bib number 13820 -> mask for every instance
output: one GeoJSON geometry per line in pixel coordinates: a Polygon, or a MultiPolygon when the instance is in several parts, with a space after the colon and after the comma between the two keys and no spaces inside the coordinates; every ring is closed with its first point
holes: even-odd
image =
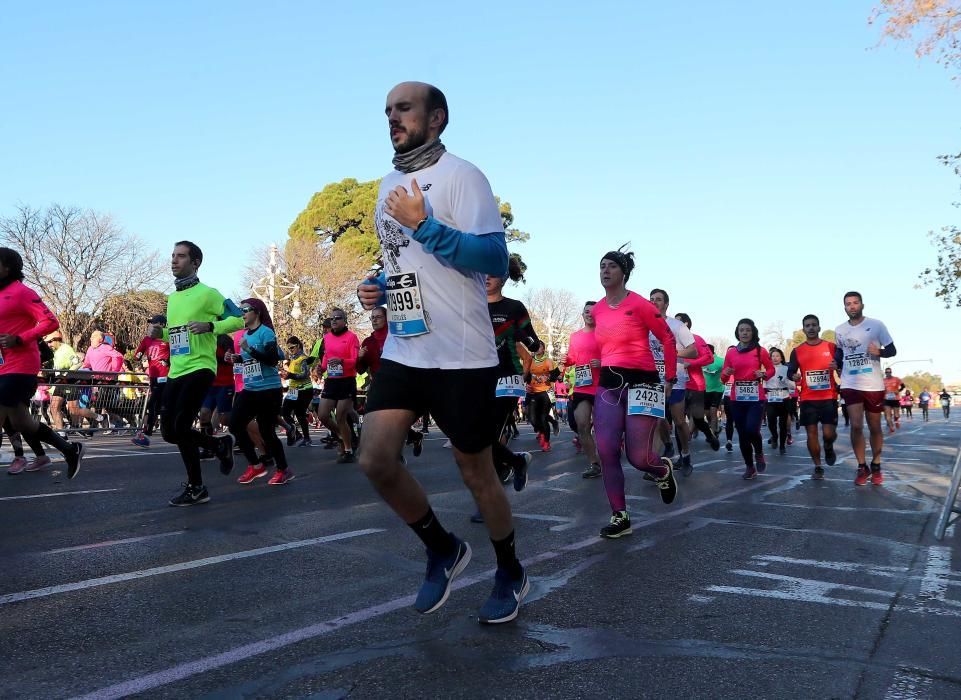
{"type": "Polygon", "coordinates": [[[627,415],[639,415],[665,418],[665,388],[663,384],[654,384],[640,383],[630,385],[628,389],[627,415]]]}

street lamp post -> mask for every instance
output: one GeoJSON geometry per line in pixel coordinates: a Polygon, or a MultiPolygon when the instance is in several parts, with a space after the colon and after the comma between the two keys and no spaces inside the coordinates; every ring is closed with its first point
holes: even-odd
{"type": "Polygon", "coordinates": [[[251,289],[252,293],[266,304],[271,317],[275,319],[275,306],[277,302],[282,302],[294,297],[293,306],[289,315],[295,320],[301,317],[302,313],[300,302],[297,296],[299,292],[299,285],[292,282],[281,272],[278,257],[278,246],[273,242],[270,247],[269,258],[267,268],[267,275],[259,280],[251,289]]]}
{"type": "Polygon", "coordinates": [[[904,363],[911,363],[926,362],[932,364],[934,359],[928,358],[926,359],[921,359],[899,360],[891,363],[887,365],[886,369],[890,368],[897,364],[904,363]]]}

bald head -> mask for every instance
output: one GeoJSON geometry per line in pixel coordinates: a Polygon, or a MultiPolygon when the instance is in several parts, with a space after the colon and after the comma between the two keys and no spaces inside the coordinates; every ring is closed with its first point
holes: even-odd
{"type": "Polygon", "coordinates": [[[423,82],[410,81],[398,84],[388,93],[385,112],[388,119],[391,141],[396,153],[406,153],[427,143],[437,140],[449,122],[449,116],[446,98],[442,92],[434,86],[423,82]]]}

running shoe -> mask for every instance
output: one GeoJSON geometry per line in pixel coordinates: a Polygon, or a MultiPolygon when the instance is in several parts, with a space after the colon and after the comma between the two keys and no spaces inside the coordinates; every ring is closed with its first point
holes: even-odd
{"type": "Polygon", "coordinates": [[[130,440],[135,445],[146,448],[150,446],[150,440],[142,431],[138,431],[135,437],[130,440]]]}
{"type": "Polygon", "coordinates": [[[86,446],[79,442],[71,442],[69,450],[63,454],[67,465],[67,479],[74,479],[79,472],[81,463],[86,446]]]}
{"type": "Polygon", "coordinates": [[[270,485],[284,485],[294,479],[294,474],[289,468],[287,469],[278,469],[267,483],[270,485]]]}
{"type": "Polygon", "coordinates": [[[825,443],[825,461],[828,466],[832,466],[836,463],[837,457],[836,453],[833,447],[833,443],[829,444],[825,443]]]}
{"type": "Polygon", "coordinates": [[[693,468],[691,460],[691,456],[689,455],[681,455],[681,471],[684,477],[689,477],[693,472],[693,468]]]}
{"type": "Polygon", "coordinates": [[[27,461],[25,457],[19,456],[21,457],[15,457],[8,467],[7,473],[11,475],[16,475],[21,473],[27,468],[27,461]]]}
{"type": "Polygon", "coordinates": [[[872,464],[871,469],[870,478],[872,485],[882,485],[884,480],[883,475],[879,464],[875,469],[875,465],[872,464]]]}
{"type": "Polygon", "coordinates": [[[890,425],[889,428],[889,433],[892,433],[892,435],[895,431],[895,427],[892,425],[890,425]]]}
{"type": "Polygon", "coordinates": [[[577,453],[581,453],[582,447],[579,437],[575,436],[572,440],[572,443],[577,453]]]}
{"type": "Polygon", "coordinates": [[[180,495],[173,498],[169,501],[170,505],[176,507],[183,507],[206,503],[210,501],[208,490],[204,485],[196,486],[191,486],[188,482],[183,483],[184,490],[180,495]]]}
{"type": "Polygon", "coordinates": [[[757,470],[753,465],[749,465],[745,467],[745,471],[741,478],[747,480],[753,480],[757,475],[757,470]]]}
{"type": "Polygon", "coordinates": [[[866,465],[859,465],[857,471],[857,475],[854,481],[855,485],[862,486],[867,484],[869,476],[869,471],[866,465]]]}
{"type": "Polygon", "coordinates": [[[495,464],[495,468],[498,478],[502,485],[507,485],[513,479],[514,471],[512,467],[505,465],[501,465],[495,464]]]}
{"type": "Polygon", "coordinates": [[[523,457],[524,462],[523,466],[519,466],[513,470],[513,482],[514,490],[518,492],[523,491],[528,482],[528,469],[533,457],[530,452],[524,452],[519,455],[523,457]]]}
{"type": "Polygon", "coordinates": [[[512,577],[508,571],[498,568],[495,574],[495,581],[491,595],[480,609],[478,619],[483,624],[498,624],[508,622],[517,617],[522,600],[528,593],[530,588],[528,578],[523,568],[519,577],[512,577]]]}
{"type": "Polygon", "coordinates": [[[25,469],[26,472],[34,472],[50,465],[51,463],[51,458],[47,455],[42,455],[36,457],[28,463],[25,469]]]}
{"type": "Polygon", "coordinates": [[[786,443],[789,446],[793,445],[794,443],[793,435],[789,432],[787,436],[786,443]]]}
{"type": "Polygon", "coordinates": [[[287,446],[294,446],[300,438],[299,432],[295,426],[290,427],[292,428],[286,430],[287,442],[287,446]]]}
{"type": "Polygon", "coordinates": [[[313,447],[313,442],[309,437],[305,437],[298,443],[297,447],[313,447]]]}
{"type": "Polygon", "coordinates": [[[352,463],[355,461],[354,456],[352,452],[345,452],[340,454],[335,461],[338,464],[343,464],[352,463]]]}
{"type": "Polygon", "coordinates": [[[550,452],[552,448],[551,443],[546,440],[542,443],[542,448],[543,452],[550,452]]]}
{"type": "Polygon", "coordinates": [[[474,514],[470,516],[470,522],[477,524],[483,524],[485,521],[483,516],[478,509],[474,514]]]}
{"type": "Polygon", "coordinates": [[[653,482],[655,481],[655,477],[651,474],[650,473],[645,471],[642,478],[646,481],[653,482]]]}
{"type": "Polygon", "coordinates": [[[727,452],[731,452],[733,451],[733,447],[732,443],[730,440],[726,441],[725,447],[727,452]]]}
{"type": "Polygon", "coordinates": [[[230,473],[234,465],[234,449],[235,439],[229,432],[227,434],[216,438],[217,444],[215,451],[215,456],[220,462],[220,470],[222,474],[227,475],[230,473]]]}
{"type": "Polygon", "coordinates": [[[670,504],[674,501],[677,493],[677,485],[673,471],[673,464],[671,460],[663,457],[662,460],[667,469],[667,474],[659,478],[655,478],[655,483],[660,491],[660,493],[663,503],[670,504]]]}
{"type": "Polygon", "coordinates": [[[249,465],[243,474],[237,479],[237,483],[243,485],[253,482],[255,479],[260,478],[266,475],[268,470],[261,464],[249,465]]]}
{"type": "Polygon", "coordinates": [[[786,455],[787,449],[786,451],[786,446],[780,446],[779,449],[779,455],[786,455]]]}
{"type": "Polygon", "coordinates": [[[766,461],[764,455],[756,455],[755,459],[756,467],[756,471],[763,474],[766,470],[766,461]]]}
{"type": "Polygon", "coordinates": [[[812,480],[824,480],[825,476],[825,472],[822,466],[815,466],[812,476],[812,480]]]}
{"type": "Polygon", "coordinates": [[[451,449],[454,447],[449,439],[445,441],[445,442],[442,446],[443,448],[447,449],[451,449]]]}
{"type": "Polygon", "coordinates": [[[626,511],[613,511],[609,524],[602,528],[600,532],[601,537],[609,539],[615,539],[632,533],[629,515],[626,511]]]}
{"type": "Polygon", "coordinates": [[[471,558],[471,549],[469,544],[451,534],[454,541],[454,551],[446,556],[438,555],[429,550],[425,578],[418,592],[414,605],[415,609],[422,614],[428,614],[437,610],[445,603],[449,596],[451,586],[455,578],[465,569],[471,558]]]}
{"type": "Polygon", "coordinates": [[[553,432],[554,436],[558,436],[560,432],[560,426],[559,422],[557,422],[553,424],[553,432]]]}
{"type": "Polygon", "coordinates": [[[773,437],[769,437],[767,441],[767,443],[769,446],[773,446],[774,444],[774,439],[773,437]]]}
{"type": "Polygon", "coordinates": [[[712,432],[710,432],[705,434],[705,438],[713,451],[717,452],[720,448],[720,441],[718,436],[712,432]]]}
{"type": "Polygon", "coordinates": [[[602,473],[601,467],[597,464],[592,464],[582,472],[582,478],[587,479],[591,479],[601,477],[602,473]]]}
{"type": "Polygon", "coordinates": [[[415,433],[413,444],[412,452],[415,457],[419,457],[422,453],[423,449],[424,437],[424,433],[415,433]]]}

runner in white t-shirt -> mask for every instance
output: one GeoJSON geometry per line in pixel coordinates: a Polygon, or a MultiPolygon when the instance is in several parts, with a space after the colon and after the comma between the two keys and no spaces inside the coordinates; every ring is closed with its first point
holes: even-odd
{"type": "MultiPolygon", "coordinates": [[[[684,476],[689,476],[693,470],[689,452],[690,430],[685,413],[685,394],[688,377],[688,370],[683,360],[697,357],[696,341],[692,333],[682,321],[668,315],[669,297],[668,293],[661,289],[653,289],[648,297],[666,321],[675,338],[675,344],[677,352],[677,381],[668,399],[669,417],[659,422],[659,434],[665,446],[665,456],[672,457],[674,453],[671,435],[671,423],[677,437],[681,471],[684,476]]],[[[664,359],[663,349],[659,341],[651,334],[649,339],[656,366],[663,382],[664,374],[664,359]]]]}
{"type": "Polygon", "coordinates": [[[447,101],[440,89],[423,83],[408,82],[397,85],[387,96],[386,112],[396,168],[382,179],[374,216],[385,270],[378,278],[368,277],[358,288],[358,298],[366,309],[387,305],[389,330],[380,366],[368,393],[359,464],[382,497],[422,540],[428,552],[428,570],[414,605],[420,613],[432,613],[446,603],[454,578],[462,572],[471,558],[470,546],[441,526],[422,487],[404,466],[400,455],[409,429],[416,419],[428,411],[451,441],[457,463],[490,533],[497,561],[494,590],[478,614],[481,623],[503,623],[515,618],[530,583],[516,556],[511,511],[492,462],[489,423],[493,410],[498,362],[485,290],[486,275],[507,276],[508,258],[502,219],[489,183],[479,168],[447,152],[439,139],[449,120],[447,101]]]}
{"type": "Polygon", "coordinates": [[[849,320],[835,329],[836,337],[835,365],[831,369],[840,369],[841,380],[840,389],[849,414],[852,446],[858,462],[858,471],[855,481],[855,485],[865,485],[869,477],[873,485],[883,484],[880,462],[884,439],[881,421],[885,394],[880,359],[894,356],[896,352],[893,340],[883,322],[863,316],[864,305],[860,292],[852,291],[844,295],[844,304],[849,320]],[[863,427],[865,415],[869,427],[872,458],[869,470],[866,460],[863,427]]]}

